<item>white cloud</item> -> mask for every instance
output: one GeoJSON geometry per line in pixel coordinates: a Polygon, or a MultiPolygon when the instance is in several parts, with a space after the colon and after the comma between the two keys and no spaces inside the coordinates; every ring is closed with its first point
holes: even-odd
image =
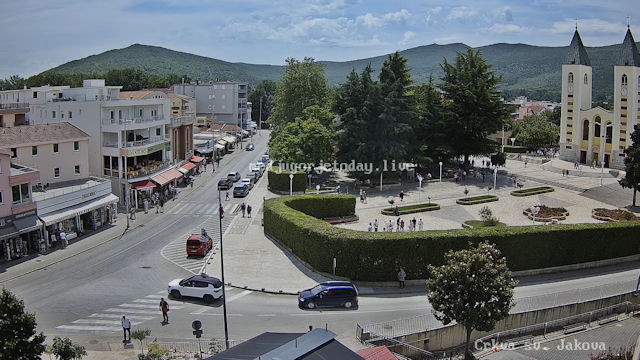
{"type": "Polygon", "coordinates": [[[495,33],[499,34],[512,33],[519,33],[524,32],[529,30],[528,28],[522,27],[518,25],[512,24],[494,24],[488,28],[489,31],[495,33]]]}
{"type": "Polygon", "coordinates": [[[373,27],[381,27],[385,25],[385,21],[381,18],[379,18],[370,13],[366,13],[368,14],[358,16],[356,19],[356,23],[363,26],[372,28],[373,27]]]}
{"type": "Polygon", "coordinates": [[[381,17],[377,17],[370,13],[363,15],[358,16],[355,20],[357,24],[367,27],[371,28],[376,27],[381,27],[386,25],[390,23],[401,22],[405,21],[410,18],[410,13],[406,9],[402,9],[402,10],[395,12],[385,14],[381,17]]]}
{"type": "Polygon", "coordinates": [[[410,16],[410,12],[409,11],[405,9],[401,9],[400,11],[384,14],[383,19],[387,22],[400,22],[408,20],[410,16]]]}
{"type": "Polygon", "coordinates": [[[511,10],[510,7],[502,7],[496,9],[492,11],[493,18],[500,21],[512,22],[513,20],[513,15],[511,10]]]}
{"type": "MultiPolygon", "coordinates": [[[[610,22],[599,19],[577,19],[579,33],[594,36],[604,36],[624,34],[626,24],[617,22],[610,22]]],[[[562,21],[554,22],[549,31],[555,34],[566,34],[571,33],[575,30],[576,23],[575,19],[566,18],[562,21]]]]}
{"type": "Polygon", "coordinates": [[[403,39],[401,40],[401,44],[406,44],[408,43],[416,37],[416,33],[412,31],[408,31],[403,34],[403,39]]]}
{"type": "Polygon", "coordinates": [[[447,19],[452,20],[462,20],[472,18],[478,15],[478,11],[465,6],[460,6],[462,7],[456,7],[451,9],[448,16],[447,15],[447,19]]]}
{"type": "Polygon", "coordinates": [[[428,11],[426,16],[425,17],[426,23],[428,24],[437,22],[437,20],[435,17],[442,11],[442,7],[438,6],[433,8],[432,8],[428,11]]]}

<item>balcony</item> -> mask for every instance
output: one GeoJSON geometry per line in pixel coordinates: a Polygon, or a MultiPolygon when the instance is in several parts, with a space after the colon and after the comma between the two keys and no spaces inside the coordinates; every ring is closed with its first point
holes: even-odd
{"type": "Polygon", "coordinates": [[[147,116],[149,117],[144,117],[124,118],[120,119],[102,118],[102,125],[121,125],[138,124],[142,124],[157,121],[162,121],[166,119],[162,116],[147,116]]]}
{"type": "Polygon", "coordinates": [[[0,110],[17,109],[15,110],[29,109],[29,103],[8,103],[6,104],[0,104],[0,110]]]}
{"type": "Polygon", "coordinates": [[[185,115],[187,116],[172,117],[171,120],[171,126],[173,127],[177,127],[185,125],[192,125],[195,121],[195,116],[193,115],[185,115]]]}

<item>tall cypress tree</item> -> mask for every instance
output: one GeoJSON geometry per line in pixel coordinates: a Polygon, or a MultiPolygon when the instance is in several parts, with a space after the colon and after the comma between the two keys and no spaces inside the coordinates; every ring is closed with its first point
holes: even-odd
{"type": "Polygon", "coordinates": [[[444,134],[444,127],[443,116],[444,106],[441,96],[433,82],[433,78],[431,76],[428,82],[418,85],[413,88],[415,99],[416,122],[413,128],[414,138],[410,150],[414,162],[421,165],[427,165],[449,157],[447,145],[447,138],[444,134]]]}
{"type": "Polygon", "coordinates": [[[629,188],[633,189],[633,206],[636,206],[636,193],[640,188],[640,125],[636,124],[633,132],[631,135],[632,145],[624,150],[625,156],[624,163],[626,172],[625,177],[619,180],[620,185],[625,188],[629,188]]]}

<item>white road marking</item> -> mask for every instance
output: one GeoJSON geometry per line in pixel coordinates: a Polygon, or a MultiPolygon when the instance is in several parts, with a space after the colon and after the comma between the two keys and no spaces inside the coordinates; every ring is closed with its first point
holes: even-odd
{"type": "Polygon", "coordinates": [[[159,305],[159,301],[157,301],[153,299],[137,299],[132,302],[137,303],[147,303],[157,305],[159,305]]]}
{"type": "MultiPolygon", "coordinates": [[[[103,318],[107,319],[111,318],[116,319],[121,319],[122,315],[118,314],[109,314],[99,313],[95,313],[90,315],[87,317],[94,318],[103,318]]],[[[131,320],[137,320],[146,321],[151,320],[155,317],[133,315],[131,316],[127,315],[127,317],[131,320]]]]}
{"type": "Polygon", "coordinates": [[[154,311],[150,311],[134,308],[109,308],[104,311],[110,312],[114,312],[122,314],[144,314],[155,315],[160,314],[160,310],[154,311]]]}
{"type": "MultiPolygon", "coordinates": [[[[119,320],[111,320],[91,319],[81,319],[71,322],[74,324],[78,324],[95,325],[99,324],[112,325],[116,325],[121,326],[121,321],[119,320]]],[[[141,324],[141,322],[131,321],[132,326],[133,325],[137,325],[141,324]]]]}
{"type": "MultiPolygon", "coordinates": [[[[196,315],[213,316],[223,316],[223,314],[215,313],[197,313],[193,312],[195,313],[189,313],[192,315],[196,315]]],[[[232,316],[237,317],[241,317],[245,315],[243,314],[228,314],[226,315],[230,317],[232,316]]]]}
{"type": "Polygon", "coordinates": [[[253,292],[249,290],[244,290],[244,291],[229,298],[228,298],[226,302],[228,303],[233,301],[250,294],[253,292]]]}
{"type": "Polygon", "coordinates": [[[274,317],[277,315],[275,314],[259,314],[255,316],[259,317],[274,317]]]}
{"type": "Polygon", "coordinates": [[[120,331],[123,329],[120,327],[103,326],[77,325],[63,325],[56,327],[56,329],[69,331],[92,332],[111,332],[120,331]]]}

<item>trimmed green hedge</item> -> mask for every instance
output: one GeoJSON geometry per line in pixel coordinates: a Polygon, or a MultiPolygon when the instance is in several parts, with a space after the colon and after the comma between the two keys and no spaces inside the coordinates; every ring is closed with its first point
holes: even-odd
{"type": "MultiPolygon", "coordinates": [[[[311,210],[311,212],[324,214],[334,207],[328,205],[342,202],[343,195],[318,195],[301,197],[282,197],[266,200],[264,208],[264,231],[289,248],[300,258],[319,271],[331,273],[333,257],[337,259],[336,275],[356,280],[371,281],[396,280],[397,268],[403,266],[410,279],[428,278],[426,264],[441,265],[446,251],[466,248],[469,241],[474,244],[487,240],[496,245],[507,259],[510,269],[516,271],[558,266],[622,257],[640,253],[640,243],[637,238],[640,222],[611,222],[599,224],[582,224],[514,227],[392,233],[380,232],[364,232],[335,227],[291,207],[306,210],[320,208],[326,210],[311,210]],[[315,205],[308,202],[299,202],[300,198],[317,201],[315,205]]],[[[355,198],[351,202],[355,207],[355,198]]]]}
{"type": "Polygon", "coordinates": [[[457,198],[456,203],[460,205],[472,205],[490,202],[497,201],[498,201],[498,197],[494,195],[483,195],[481,196],[477,196],[465,198],[458,199],[457,198]]]}
{"type": "MultiPolygon", "coordinates": [[[[419,204],[405,206],[401,206],[397,207],[398,211],[398,215],[403,215],[422,212],[430,211],[439,210],[440,208],[439,204],[433,203],[423,203],[419,204]]],[[[390,208],[386,208],[381,210],[382,215],[386,215],[395,216],[396,207],[392,207],[390,208]]]]}
{"type": "Polygon", "coordinates": [[[526,153],[527,149],[526,147],[521,146],[517,146],[505,145],[504,148],[504,152],[507,153],[526,153]]]}
{"type": "MultiPolygon", "coordinates": [[[[288,194],[290,190],[290,182],[289,175],[293,172],[286,171],[281,171],[280,167],[276,166],[272,166],[268,172],[268,185],[269,189],[275,191],[280,192],[284,192],[288,194]]],[[[294,172],[294,176],[293,180],[292,187],[293,192],[304,192],[306,188],[307,182],[307,174],[303,172],[294,172]]]]}
{"type": "Polygon", "coordinates": [[[510,194],[514,196],[521,197],[534,195],[546,193],[555,191],[554,188],[546,186],[542,186],[544,187],[539,187],[526,189],[516,190],[511,192],[510,194]]]}
{"type": "Polygon", "coordinates": [[[335,217],[341,217],[353,215],[355,214],[355,210],[356,200],[354,196],[350,195],[339,195],[334,195],[329,196],[319,195],[309,195],[297,197],[291,197],[287,204],[289,207],[318,219],[323,219],[335,217]]]}

